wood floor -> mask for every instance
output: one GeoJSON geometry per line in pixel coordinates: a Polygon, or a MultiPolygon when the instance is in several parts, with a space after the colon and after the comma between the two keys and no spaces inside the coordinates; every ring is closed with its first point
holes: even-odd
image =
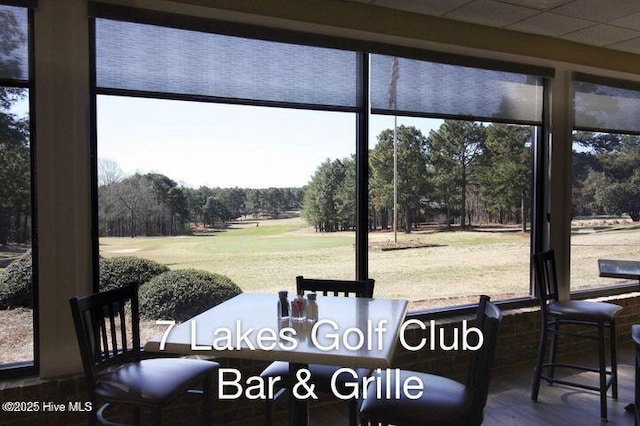
{"type": "MultiPolygon", "coordinates": [[[[593,425],[634,426],[634,415],[626,412],[624,407],[633,401],[634,391],[634,378],[635,372],[633,347],[619,347],[618,361],[619,387],[619,400],[608,399],[608,422],[600,422],[599,397],[597,393],[569,387],[541,385],[538,402],[534,402],[530,399],[533,359],[530,365],[524,365],[520,368],[505,370],[498,369],[492,379],[491,391],[485,411],[484,426],[588,426],[593,425]]],[[[312,407],[310,411],[311,426],[334,426],[347,425],[347,406],[343,403],[330,403],[316,407],[312,407]]],[[[246,419],[237,425],[259,425],[264,424],[264,418],[246,419]]],[[[287,415],[276,417],[276,426],[287,426],[287,415]]],[[[580,376],[586,380],[593,380],[594,376],[580,376]]],[[[278,404],[286,404],[285,400],[278,404]]]]}

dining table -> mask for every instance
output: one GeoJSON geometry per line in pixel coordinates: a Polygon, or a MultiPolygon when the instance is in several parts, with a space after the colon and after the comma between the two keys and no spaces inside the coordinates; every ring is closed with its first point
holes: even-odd
{"type": "MultiPolygon", "coordinates": [[[[289,425],[304,426],[309,424],[308,401],[315,398],[305,371],[309,364],[323,364],[355,369],[362,368],[373,369],[390,367],[408,307],[408,301],[400,299],[317,296],[318,317],[316,321],[285,319],[278,318],[278,294],[242,293],[188,320],[168,328],[164,334],[148,341],[143,348],[148,352],[164,352],[183,355],[196,355],[269,361],[289,361],[290,377],[297,381],[301,391],[293,393],[289,400],[289,425]]],[[[218,398],[222,389],[218,379],[218,398]]]]}
{"type": "Polygon", "coordinates": [[[630,260],[600,259],[598,260],[599,274],[600,277],[616,278],[640,281],[640,261],[630,260]]]}

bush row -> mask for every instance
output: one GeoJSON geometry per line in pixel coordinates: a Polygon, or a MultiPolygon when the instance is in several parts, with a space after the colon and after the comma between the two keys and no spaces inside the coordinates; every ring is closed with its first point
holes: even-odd
{"type": "MultiPolygon", "coordinates": [[[[195,269],[177,270],[172,271],[165,266],[151,260],[126,256],[99,259],[99,290],[104,291],[120,287],[132,282],[137,282],[141,284],[139,292],[141,317],[145,319],[172,319],[178,321],[183,321],[242,292],[240,288],[229,278],[223,275],[195,269]]],[[[32,257],[30,250],[10,264],[0,275],[0,309],[9,309],[17,307],[32,307],[32,257]]]]}

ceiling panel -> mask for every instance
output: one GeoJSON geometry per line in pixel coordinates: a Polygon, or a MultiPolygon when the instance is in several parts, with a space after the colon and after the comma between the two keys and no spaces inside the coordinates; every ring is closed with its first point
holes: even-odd
{"type": "Polygon", "coordinates": [[[546,12],[531,17],[507,27],[509,29],[537,34],[555,36],[560,36],[586,28],[595,24],[583,20],[553,13],[546,12]]]}
{"type": "Polygon", "coordinates": [[[640,37],[640,32],[607,25],[596,25],[569,34],[561,37],[572,41],[599,46],[605,46],[615,44],[624,41],[632,39],[636,37],[640,37]]]}
{"type": "Polygon", "coordinates": [[[554,9],[554,12],[561,14],[603,23],[626,16],[631,14],[640,12],[640,0],[574,0],[572,2],[554,9]]]}
{"type": "Polygon", "coordinates": [[[494,0],[476,0],[450,12],[443,16],[447,18],[490,26],[504,27],[532,16],[540,12],[533,9],[499,2],[494,0]]]}
{"type": "Polygon", "coordinates": [[[441,16],[470,2],[470,0],[375,0],[376,5],[418,13],[437,16],[441,16]]]}

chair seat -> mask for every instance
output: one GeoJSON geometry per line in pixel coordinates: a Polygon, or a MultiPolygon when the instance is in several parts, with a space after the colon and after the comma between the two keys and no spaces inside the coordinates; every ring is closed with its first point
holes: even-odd
{"type": "MultiPolygon", "coordinates": [[[[311,364],[307,367],[311,374],[311,383],[315,384],[317,390],[324,392],[331,392],[331,380],[336,371],[344,367],[314,364],[311,364]]],[[[289,374],[289,362],[275,361],[268,366],[260,375],[262,378],[277,377],[282,377],[280,383],[280,387],[289,388],[291,380],[289,374]]],[[[349,391],[345,386],[346,383],[356,383],[361,381],[371,373],[370,369],[359,368],[361,369],[354,369],[358,376],[355,380],[351,373],[341,373],[336,380],[336,387],[339,392],[349,391]]],[[[298,382],[294,379],[294,383],[298,382]]]]}
{"type": "Polygon", "coordinates": [[[632,326],[632,338],[634,342],[636,345],[640,345],[640,324],[635,324],[633,325],[632,326]]]}
{"type": "Polygon", "coordinates": [[[381,383],[382,395],[377,395],[377,386],[369,385],[366,397],[363,401],[360,411],[363,418],[374,420],[383,419],[388,423],[400,425],[431,424],[444,426],[465,425],[471,423],[469,418],[472,404],[472,395],[463,384],[445,377],[418,372],[401,370],[399,375],[401,380],[400,389],[402,389],[402,384],[409,376],[414,376],[423,382],[423,393],[420,399],[408,399],[403,395],[399,398],[386,399],[384,393],[386,389],[396,390],[396,374],[388,374],[391,384],[387,386],[387,374],[383,371],[380,379],[381,383]]]}
{"type": "Polygon", "coordinates": [[[570,320],[598,322],[611,322],[623,308],[619,306],[611,303],[602,302],[580,301],[552,301],[547,308],[549,313],[557,317],[570,320]]]}
{"type": "Polygon", "coordinates": [[[96,381],[95,390],[97,395],[110,401],[155,406],[161,406],[187,391],[194,383],[198,382],[218,368],[218,364],[214,362],[190,359],[170,358],[144,360],[123,365],[114,370],[100,374],[96,381]]]}

